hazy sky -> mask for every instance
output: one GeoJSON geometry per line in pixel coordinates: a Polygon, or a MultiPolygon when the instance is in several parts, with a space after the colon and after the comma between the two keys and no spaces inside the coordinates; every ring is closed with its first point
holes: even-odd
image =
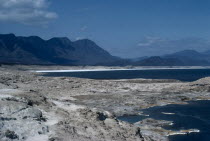
{"type": "Polygon", "coordinates": [[[14,33],[17,35],[29,36],[27,35],[37,35],[45,39],[48,39],[55,36],[66,36],[73,40],[88,38],[94,41],[103,48],[109,51],[111,54],[123,57],[137,57],[151,55],[159,55],[185,49],[195,49],[199,51],[203,51],[210,48],[210,44],[208,40],[210,37],[210,0],[0,0],[0,33],[14,33]]]}

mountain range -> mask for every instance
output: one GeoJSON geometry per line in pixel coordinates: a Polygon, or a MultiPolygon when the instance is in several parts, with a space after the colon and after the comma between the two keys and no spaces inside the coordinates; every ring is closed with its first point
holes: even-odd
{"type": "Polygon", "coordinates": [[[79,40],[72,42],[68,38],[64,37],[60,38],[53,38],[48,40],[44,40],[37,36],[33,36],[27,37],[16,36],[13,34],[0,34],[0,63],[21,64],[49,64],[72,65],[93,65],[97,63],[108,63],[112,61],[118,60],[118,58],[111,55],[108,52],[101,48],[92,41],[87,39],[79,40]]]}
{"type": "Polygon", "coordinates": [[[117,57],[113,56],[108,52],[100,47],[92,41],[88,39],[84,39],[75,41],[71,41],[65,37],[56,37],[48,40],[44,40],[37,36],[21,37],[23,36],[16,36],[13,34],[0,34],[0,64],[28,64],[51,65],[95,65],[118,66],[124,66],[128,65],[139,66],[210,66],[210,50],[203,52],[198,52],[194,50],[186,50],[174,53],[161,56],[143,57],[138,58],[134,59],[124,59],[117,57]]]}

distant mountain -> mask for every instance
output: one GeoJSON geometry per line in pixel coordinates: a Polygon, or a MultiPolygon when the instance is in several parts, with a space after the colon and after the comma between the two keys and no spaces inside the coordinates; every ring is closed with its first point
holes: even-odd
{"type": "Polygon", "coordinates": [[[210,63],[209,62],[204,60],[200,60],[184,58],[166,58],[158,56],[154,57],[152,57],[133,63],[133,65],[138,66],[206,66],[210,65],[210,63]]]}
{"type": "Polygon", "coordinates": [[[142,57],[133,59],[123,59],[116,57],[112,56],[111,54],[100,47],[92,41],[88,39],[79,40],[72,42],[68,38],[64,37],[56,37],[49,40],[44,40],[37,36],[24,37],[20,36],[16,36],[13,34],[0,34],[0,63],[15,64],[36,64],[51,65],[55,64],[62,65],[95,65],[118,66],[125,66],[129,65],[138,66],[201,66],[201,65],[205,66],[210,65],[210,50],[202,53],[192,50],[186,50],[174,53],[161,56],[146,57],[142,57]]]}
{"type": "Polygon", "coordinates": [[[148,56],[142,56],[144,57],[140,57],[131,59],[130,60],[134,62],[143,60],[149,58],[148,56]]]}
{"type": "Polygon", "coordinates": [[[133,64],[136,66],[173,66],[180,65],[183,63],[178,59],[172,59],[174,58],[170,59],[165,59],[161,57],[157,56],[153,56],[155,57],[150,57],[146,59],[138,61],[133,64]]]}
{"type": "Polygon", "coordinates": [[[143,59],[143,60],[136,61],[132,64],[134,65],[139,66],[209,66],[210,64],[210,53],[206,52],[204,53],[200,53],[196,51],[192,50],[186,50],[178,52],[171,54],[164,55],[162,56],[155,56],[143,59]]]}
{"type": "Polygon", "coordinates": [[[198,59],[202,59],[207,56],[194,50],[185,50],[183,51],[178,52],[171,54],[165,55],[162,57],[169,58],[182,58],[182,57],[186,58],[187,56],[187,58],[196,59],[194,58],[198,59]]]}
{"type": "Polygon", "coordinates": [[[16,36],[13,34],[0,34],[0,63],[24,64],[51,64],[74,65],[91,65],[103,63],[107,63],[119,60],[119,58],[112,56],[108,52],[101,48],[92,41],[87,39],[80,40],[73,42],[69,40],[69,39],[65,37],[61,38],[53,38],[49,40],[44,40],[37,36],[33,36],[27,37],[16,36]]]}
{"type": "Polygon", "coordinates": [[[178,52],[175,53],[162,56],[162,57],[167,59],[168,58],[175,58],[180,60],[186,65],[192,65],[190,64],[198,65],[209,65],[210,63],[210,53],[201,53],[194,50],[186,50],[178,52]]]}
{"type": "Polygon", "coordinates": [[[206,51],[201,53],[205,55],[210,55],[210,50],[208,50],[206,51]]]}

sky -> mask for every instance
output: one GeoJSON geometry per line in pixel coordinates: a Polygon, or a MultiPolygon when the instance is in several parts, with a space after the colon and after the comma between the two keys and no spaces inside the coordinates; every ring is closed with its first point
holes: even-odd
{"type": "Polygon", "coordinates": [[[108,51],[113,55],[125,58],[133,58],[145,56],[154,56],[172,53],[178,51],[189,49],[200,51],[210,50],[210,0],[0,0],[0,34],[13,33],[19,36],[25,36],[36,35],[41,37],[44,39],[49,39],[53,37],[67,37],[73,41],[86,38],[94,41],[101,47],[108,51]]]}

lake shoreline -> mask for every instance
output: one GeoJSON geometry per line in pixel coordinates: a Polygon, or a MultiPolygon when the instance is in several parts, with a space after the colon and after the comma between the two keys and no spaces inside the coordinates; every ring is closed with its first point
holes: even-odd
{"type": "MultiPolygon", "coordinates": [[[[154,128],[146,128],[132,124],[117,120],[117,116],[128,114],[134,114],[138,110],[158,105],[175,104],[183,104],[189,101],[199,99],[210,99],[210,78],[205,78],[192,82],[188,82],[161,80],[150,79],[114,80],[97,80],[80,78],[66,77],[44,77],[39,75],[38,73],[30,72],[30,70],[34,70],[34,66],[27,66],[27,70],[25,66],[17,68],[13,66],[0,67],[1,76],[0,89],[0,104],[3,103],[12,107],[16,107],[18,112],[17,104],[22,109],[27,118],[21,117],[21,114],[16,114],[11,117],[8,117],[9,113],[5,106],[5,111],[0,111],[4,119],[10,119],[10,122],[2,121],[10,127],[11,125],[16,128],[15,134],[21,137],[25,137],[22,141],[28,138],[36,136],[55,140],[56,141],[60,141],[69,138],[73,140],[89,140],[93,141],[108,140],[135,140],[154,141],[158,139],[162,141],[167,141],[166,131],[153,129],[159,129],[158,125],[154,128]],[[37,130],[30,131],[24,124],[21,131],[17,129],[21,127],[17,123],[25,123],[29,125],[37,126],[37,130]],[[33,117],[40,119],[39,124],[33,117]],[[37,114],[32,116],[35,110],[37,114]],[[16,117],[16,121],[12,119],[16,117]],[[37,134],[38,132],[43,134],[37,134]],[[41,115],[37,113],[42,113],[41,115]]],[[[6,133],[7,130],[14,131],[14,129],[5,127],[1,131],[6,133]]],[[[36,69],[41,69],[37,67],[36,69]]]]}
{"type": "Polygon", "coordinates": [[[97,71],[117,71],[132,70],[130,71],[135,70],[153,70],[166,69],[170,69],[168,70],[173,69],[210,69],[210,67],[194,66],[183,67],[183,66],[166,67],[162,67],[158,66],[154,67],[155,66],[150,67],[146,67],[147,66],[143,67],[133,67],[129,68],[128,66],[128,68],[124,67],[111,67],[113,68],[107,67],[99,67],[98,69],[92,68],[88,69],[88,67],[84,67],[84,69],[77,69],[80,67],[76,68],[70,68],[66,70],[58,69],[60,70],[31,70],[31,72],[45,73],[52,72],[87,72],[94,71],[92,72],[97,71]]]}
{"type": "MultiPolygon", "coordinates": [[[[129,115],[128,114],[118,117],[118,119],[141,127],[141,129],[148,128],[149,125],[150,127],[150,129],[157,130],[159,130],[159,132],[163,132],[166,134],[163,136],[167,136],[171,138],[174,138],[174,136],[181,135],[185,135],[189,136],[191,134],[200,133],[201,131],[201,130],[196,128],[180,129],[172,129],[171,127],[175,124],[177,124],[176,121],[164,119],[163,118],[158,119],[152,116],[155,114],[153,112],[154,110],[151,111],[150,109],[154,109],[153,108],[159,111],[161,109],[165,109],[165,111],[167,107],[179,107],[183,106],[183,107],[192,105],[200,103],[206,103],[210,100],[209,99],[207,100],[201,100],[187,101],[187,103],[185,104],[175,104],[163,105],[159,106],[159,105],[152,107],[151,107],[144,109],[138,110],[139,114],[135,114],[129,115]]],[[[173,111],[163,112],[158,113],[161,115],[169,115],[169,117],[173,119],[172,117],[175,116],[177,116],[176,110],[176,112],[172,110],[173,111]],[[172,112],[174,113],[171,113],[172,112]]],[[[185,127],[184,125],[181,126],[185,127]]],[[[178,138],[183,137],[181,136],[178,138]]],[[[197,116],[199,116],[198,114],[197,116]]],[[[190,140],[189,138],[188,140],[190,140]]],[[[179,141],[178,139],[177,141],[179,141]]],[[[210,103],[209,104],[210,106],[210,103]]]]}
{"type": "Polygon", "coordinates": [[[210,76],[210,69],[206,68],[143,68],[139,69],[135,68],[131,69],[120,69],[112,68],[114,69],[109,69],[105,68],[107,69],[81,69],[57,70],[41,70],[37,71],[33,70],[32,72],[34,72],[38,73],[43,76],[52,77],[71,77],[82,78],[93,79],[104,80],[108,80],[137,79],[146,79],[161,80],[161,82],[164,78],[165,82],[167,82],[171,80],[177,80],[186,82],[190,82],[195,81],[201,78],[210,76]]]}

